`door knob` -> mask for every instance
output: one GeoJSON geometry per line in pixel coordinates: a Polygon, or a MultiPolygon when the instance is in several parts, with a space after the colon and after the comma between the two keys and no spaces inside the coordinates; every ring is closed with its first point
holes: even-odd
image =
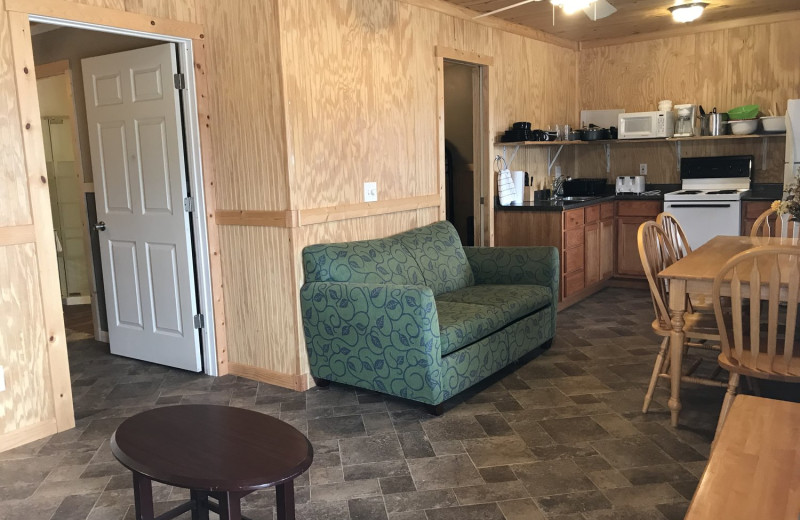
{"type": "Polygon", "coordinates": [[[96,224],[95,225],[94,227],[96,231],[105,231],[106,229],[106,223],[102,221],[101,221],[96,224]]]}

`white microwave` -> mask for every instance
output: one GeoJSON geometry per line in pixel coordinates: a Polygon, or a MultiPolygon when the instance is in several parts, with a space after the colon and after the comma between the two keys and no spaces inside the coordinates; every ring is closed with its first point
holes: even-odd
{"type": "Polygon", "coordinates": [[[674,117],[672,111],[653,111],[651,112],[627,113],[620,113],[618,116],[618,139],[626,139],[663,138],[672,137],[674,134],[674,117]]]}

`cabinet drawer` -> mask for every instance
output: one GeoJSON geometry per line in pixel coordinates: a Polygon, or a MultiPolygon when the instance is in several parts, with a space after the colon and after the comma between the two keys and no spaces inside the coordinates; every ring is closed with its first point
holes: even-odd
{"type": "Polygon", "coordinates": [[[661,211],[662,205],[661,201],[617,201],[617,216],[620,217],[631,216],[654,217],[658,215],[661,211]]]}
{"type": "Polygon", "coordinates": [[[584,248],[582,245],[579,247],[564,250],[563,255],[563,263],[564,275],[578,270],[583,270],[584,266],[584,248]]]}
{"type": "Polygon", "coordinates": [[[580,291],[585,287],[584,278],[584,273],[582,270],[571,274],[565,275],[563,279],[563,289],[564,299],[580,291]]]}
{"type": "Polygon", "coordinates": [[[581,228],[569,230],[564,232],[564,241],[563,248],[566,249],[572,248],[584,245],[584,229],[582,226],[581,228]]]}
{"type": "Polygon", "coordinates": [[[590,224],[588,223],[593,223],[599,221],[600,217],[601,209],[600,205],[590,206],[585,208],[585,223],[590,224]]]}
{"type": "Polygon", "coordinates": [[[564,211],[564,230],[571,229],[582,227],[584,223],[584,208],[580,208],[574,210],[564,211]]]}
{"type": "Polygon", "coordinates": [[[602,220],[605,220],[614,217],[614,202],[608,202],[600,204],[600,216],[602,220]]]}
{"type": "MultiPolygon", "coordinates": [[[[771,207],[771,201],[757,201],[747,202],[747,201],[743,203],[743,212],[744,218],[751,219],[756,219],[765,211],[771,207]]],[[[747,231],[749,232],[749,228],[747,231]]]]}

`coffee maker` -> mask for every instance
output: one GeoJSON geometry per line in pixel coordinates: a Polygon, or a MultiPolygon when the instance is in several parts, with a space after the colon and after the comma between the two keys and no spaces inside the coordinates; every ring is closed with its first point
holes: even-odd
{"type": "Polygon", "coordinates": [[[674,137],[692,137],[694,134],[694,123],[696,111],[696,105],[688,104],[682,104],[673,106],[676,112],[674,137]]]}

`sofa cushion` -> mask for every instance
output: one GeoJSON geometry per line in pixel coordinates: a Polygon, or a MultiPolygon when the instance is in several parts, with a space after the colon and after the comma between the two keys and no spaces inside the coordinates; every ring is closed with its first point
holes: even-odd
{"type": "Polygon", "coordinates": [[[502,313],[502,319],[505,325],[513,321],[528,315],[551,304],[552,296],[550,288],[536,285],[475,285],[440,295],[436,297],[437,305],[441,302],[454,302],[492,306],[502,313]]]}
{"type": "Polygon", "coordinates": [[[436,305],[439,320],[441,355],[444,356],[484,338],[503,327],[505,324],[502,313],[497,307],[466,303],[442,301],[437,300],[436,305]]]}
{"type": "Polygon", "coordinates": [[[410,255],[415,258],[422,272],[426,284],[436,295],[474,285],[474,277],[457,232],[451,223],[447,221],[441,221],[436,223],[395,235],[407,249],[410,255]]]}
{"type": "Polygon", "coordinates": [[[302,250],[306,282],[343,282],[366,283],[387,283],[401,285],[425,285],[425,279],[415,260],[396,236],[386,238],[342,243],[320,244],[306,247],[302,250]]]}

